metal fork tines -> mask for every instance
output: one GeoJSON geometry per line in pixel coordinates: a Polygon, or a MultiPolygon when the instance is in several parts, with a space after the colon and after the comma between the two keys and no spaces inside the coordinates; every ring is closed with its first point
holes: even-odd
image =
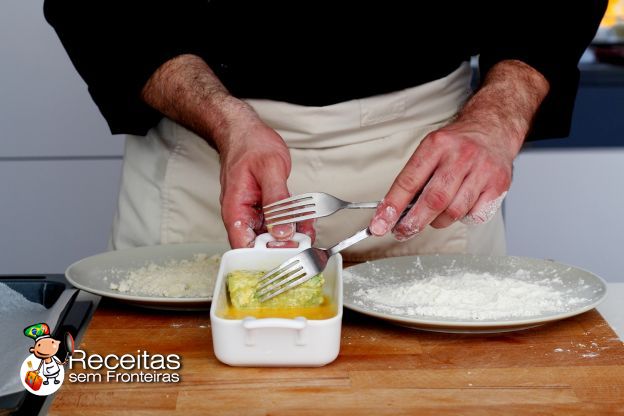
{"type": "Polygon", "coordinates": [[[351,209],[356,208],[376,208],[380,201],[355,203],[342,200],[326,193],[317,192],[315,193],[305,193],[281,200],[263,207],[265,221],[268,226],[273,226],[328,216],[339,210],[347,208],[351,209]]]}
{"type": "Polygon", "coordinates": [[[259,279],[256,295],[261,303],[299,285],[304,283],[324,270],[330,258],[334,255],[371,235],[369,229],[365,228],[352,236],[340,242],[329,249],[315,248],[309,248],[289,259],[267,273],[259,279]]]}

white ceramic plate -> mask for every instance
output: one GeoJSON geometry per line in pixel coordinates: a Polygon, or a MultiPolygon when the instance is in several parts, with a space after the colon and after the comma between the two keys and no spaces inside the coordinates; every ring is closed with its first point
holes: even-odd
{"type": "Polygon", "coordinates": [[[161,265],[170,260],[192,259],[195,254],[205,254],[209,255],[222,254],[230,248],[223,244],[206,242],[202,243],[176,244],[133,248],[103,253],[83,259],[69,266],[65,273],[67,278],[75,287],[98,295],[112,298],[139,306],[158,309],[183,310],[209,310],[214,284],[216,280],[216,270],[214,276],[207,276],[206,279],[212,279],[212,285],[209,291],[210,295],[205,297],[183,298],[177,298],[157,296],[145,296],[126,294],[110,288],[110,284],[119,282],[129,271],[143,266],[149,263],[153,263],[161,265]]]}
{"type": "Polygon", "coordinates": [[[431,331],[459,333],[489,333],[513,331],[529,328],[580,314],[593,309],[605,298],[607,290],[606,283],[599,277],[587,271],[551,261],[527,258],[504,256],[449,255],[425,255],[390,258],[360,264],[344,270],[344,306],[361,313],[386,320],[396,324],[431,331]],[[405,315],[390,313],[384,308],[356,292],[361,289],[367,289],[386,284],[402,284],[436,275],[450,275],[458,272],[487,273],[497,276],[510,276],[520,269],[527,270],[529,276],[526,281],[547,281],[548,286],[560,291],[562,296],[583,298],[583,301],[575,304],[565,311],[522,318],[515,317],[488,321],[471,319],[458,319],[421,315],[405,315]]]}

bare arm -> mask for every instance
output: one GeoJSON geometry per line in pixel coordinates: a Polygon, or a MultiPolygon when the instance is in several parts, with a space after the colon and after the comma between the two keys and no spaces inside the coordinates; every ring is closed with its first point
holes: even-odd
{"type": "Polygon", "coordinates": [[[477,92],[466,104],[458,115],[456,122],[471,122],[484,124],[494,128],[498,135],[503,140],[507,137],[510,150],[516,155],[519,151],[530,129],[533,118],[549,90],[548,82],[539,72],[523,62],[508,59],[497,64],[488,73],[483,85],[477,92]]]}
{"type": "Polygon", "coordinates": [[[142,90],[142,97],[145,102],[165,115],[188,128],[204,138],[213,142],[219,150],[226,150],[228,138],[237,125],[260,122],[255,113],[247,104],[231,95],[207,64],[200,57],[193,55],[181,55],[164,63],[149,79],[142,90]]]}
{"type": "MultiPolygon", "coordinates": [[[[290,154],[282,138],[272,129],[262,122],[250,106],[230,94],[206,63],[196,55],[181,55],[164,63],[150,78],[143,89],[142,94],[144,101],[171,119],[185,126],[213,144],[219,150],[221,165],[221,198],[222,216],[232,247],[236,248],[249,246],[253,243],[256,234],[264,230],[261,206],[289,196],[286,183],[291,167],[290,154]]],[[[290,224],[272,228],[271,233],[276,239],[289,240],[294,232],[294,226],[290,224]]],[[[312,223],[302,224],[300,231],[313,235],[312,223]]]]}
{"type": "Polygon", "coordinates": [[[371,232],[376,235],[383,235],[392,229],[396,239],[403,240],[411,238],[430,224],[437,228],[445,227],[462,218],[471,223],[481,223],[490,219],[502,197],[510,187],[513,161],[530,129],[533,118],[549,89],[549,84],[539,72],[520,61],[508,60],[496,64],[488,73],[483,85],[467,103],[453,122],[429,134],[420,145],[395,180],[371,222],[371,232]],[[415,205],[403,219],[397,223],[399,215],[416,194],[422,190],[422,194],[415,205]]]}

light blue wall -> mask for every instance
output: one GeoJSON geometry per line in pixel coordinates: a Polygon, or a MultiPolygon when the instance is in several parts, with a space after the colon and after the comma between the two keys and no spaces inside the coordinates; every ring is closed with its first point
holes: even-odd
{"type": "Polygon", "coordinates": [[[551,259],[584,268],[597,274],[607,280],[624,282],[624,148],[600,149],[559,149],[525,151],[516,159],[513,184],[506,200],[506,222],[509,254],[551,259]]]}
{"type": "Polygon", "coordinates": [[[0,6],[0,274],[21,273],[60,272],[70,263],[82,257],[102,251],[106,248],[117,192],[124,138],[111,136],[102,117],[88,95],[85,85],[75,71],[53,30],[43,18],[43,0],[2,0],[0,6]]]}

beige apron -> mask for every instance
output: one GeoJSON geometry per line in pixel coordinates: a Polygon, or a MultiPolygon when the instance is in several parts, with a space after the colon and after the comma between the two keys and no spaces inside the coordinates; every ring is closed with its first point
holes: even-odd
{"type": "MultiPolygon", "coordinates": [[[[373,201],[382,199],[395,178],[426,134],[449,122],[469,96],[470,68],[466,62],[446,77],[410,89],[323,107],[310,107],[266,100],[247,100],[263,120],[281,135],[289,147],[292,159],[292,172],[288,182],[291,194],[319,191],[327,192],[347,201],[373,201]]],[[[121,188],[111,241],[112,249],[158,244],[207,241],[228,241],[221,219],[219,200],[220,191],[218,154],[202,138],[168,119],[164,119],[145,136],[127,136],[121,188]]],[[[488,224],[469,226],[459,223],[440,230],[428,227],[418,236],[400,244],[390,236],[367,239],[345,252],[345,260],[358,261],[384,257],[424,253],[472,253],[505,254],[505,242],[502,216],[500,211],[488,224]]],[[[316,221],[317,246],[327,247],[365,227],[375,210],[346,210],[316,221]]]]}

